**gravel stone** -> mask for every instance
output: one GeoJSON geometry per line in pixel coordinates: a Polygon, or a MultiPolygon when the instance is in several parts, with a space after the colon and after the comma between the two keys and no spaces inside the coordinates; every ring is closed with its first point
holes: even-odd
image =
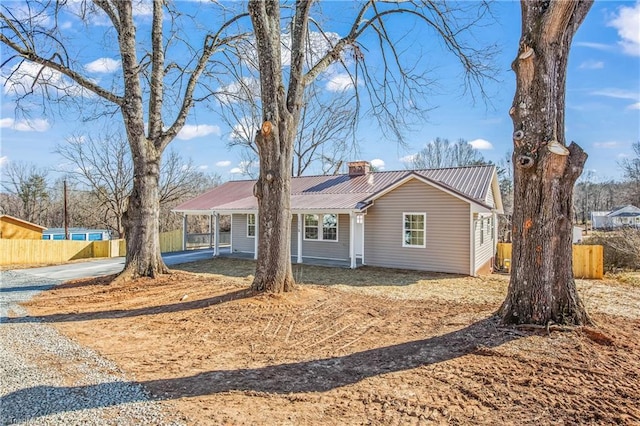
{"type": "Polygon", "coordinates": [[[0,271],[0,425],[130,425],[134,424],[157,425],[181,425],[187,422],[177,414],[167,412],[167,408],[152,399],[141,385],[130,379],[113,363],[102,357],[96,352],[81,346],[62,335],[53,327],[28,316],[27,311],[18,304],[27,301],[38,293],[60,283],[59,281],[37,277],[16,271],[0,271]]]}

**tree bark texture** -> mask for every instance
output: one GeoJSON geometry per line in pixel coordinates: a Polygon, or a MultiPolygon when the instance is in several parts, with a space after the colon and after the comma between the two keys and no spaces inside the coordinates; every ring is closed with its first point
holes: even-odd
{"type": "Polygon", "coordinates": [[[574,184],[582,171],[587,155],[575,142],[566,147],[564,131],[565,89],[567,63],[572,38],[591,7],[592,1],[560,0],[555,1],[522,1],[522,33],[518,54],[512,66],[516,74],[517,88],[510,114],[514,125],[514,191],[512,271],[507,296],[499,312],[504,323],[531,324],[547,324],[551,322],[578,325],[591,322],[577,293],[572,270],[572,228],[574,184]]]}
{"type": "Polygon", "coordinates": [[[291,58],[288,88],[285,92],[281,59],[281,21],[279,0],[249,1],[249,12],[255,33],[260,73],[263,125],[255,137],[260,160],[260,172],[254,190],[258,205],[258,253],[255,277],[251,288],[256,291],[278,293],[292,291],[294,286],[291,264],[290,242],[291,228],[291,178],[293,145],[299,121],[304,89],[303,67],[310,1],[298,0],[293,24],[291,58]]]}
{"type": "MultiPolygon", "coordinates": [[[[164,146],[160,141],[160,135],[157,129],[160,118],[160,107],[152,108],[149,119],[150,137],[145,136],[143,98],[136,52],[136,33],[131,2],[115,2],[118,10],[120,26],[118,34],[118,38],[122,61],[124,84],[124,102],[120,105],[133,160],[133,184],[124,222],[127,249],[125,267],[119,276],[124,279],[134,279],[140,277],[151,277],[170,272],[161,257],[159,238],[159,181],[161,158],[164,146]]],[[[162,6],[157,0],[154,4],[154,36],[162,22],[162,6]]],[[[162,93],[162,83],[154,79],[151,83],[154,101],[157,101],[158,93],[162,93]]],[[[158,67],[157,60],[162,59],[162,55],[155,57],[152,65],[154,69],[158,67]]],[[[163,46],[154,45],[154,51],[163,46]]],[[[155,37],[154,43],[162,42],[155,37]]]]}

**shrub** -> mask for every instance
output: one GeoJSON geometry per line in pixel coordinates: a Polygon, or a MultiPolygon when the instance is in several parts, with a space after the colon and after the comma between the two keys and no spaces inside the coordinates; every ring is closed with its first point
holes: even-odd
{"type": "Polygon", "coordinates": [[[602,233],[598,233],[591,236],[582,243],[585,244],[602,245],[604,249],[604,268],[610,271],[617,269],[631,269],[636,270],[640,269],[640,229],[630,228],[602,233]]]}

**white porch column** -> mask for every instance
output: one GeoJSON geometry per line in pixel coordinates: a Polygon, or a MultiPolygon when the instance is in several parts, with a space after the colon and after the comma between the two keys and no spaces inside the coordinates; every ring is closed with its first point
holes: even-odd
{"type": "Polygon", "coordinates": [[[220,226],[219,215],[220,214],[216,213],[211,217],[214,221],[214,251],[213,256],[216,257],[219,255],[219,230],[220,226]]]}
{"type": "Polygon", "coordinates": [[[303,215],[299,213],[298,215],[297,213],[297,263],[303,263],[302,256],[303,231],[303,215]]]}
{"type": "Polygon", "coordinates": [[[349,244],[350,258],[350,265],[351,269],[356,269],[356,257],[355,242],[355,238],[356,216],[353,210],[350,214],[350,240],[349,244]]]}
{"type": "Polygon", "coordinates": [[[187,213],[183,214],[183,222],[182,226],[183,230],[182,243],[182,251],[185,251],[187,247],[187,213]]]}
{"type": "Polygon", "coordinates": [[[210,240],[209,248],[211,249],[213,246],[213,222],[214,218],[213,215],[214,214],[210,215],[209,224],[209,242],[210,240]]]}
{"type": "Polygon", "coordinates": [[[256,259],[257,261],[258,255],[259,226],[258,213],[256,213],[255,216],[255,227],[254,248],[254,259],[256,259]]]}

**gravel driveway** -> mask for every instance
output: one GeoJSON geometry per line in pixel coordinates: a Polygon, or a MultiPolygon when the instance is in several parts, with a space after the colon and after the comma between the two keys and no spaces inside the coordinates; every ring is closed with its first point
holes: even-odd
{"type": "Polygon", "coordinates": [[[51,326],[29,318],[25,309],[17,304],[32,298],[35,294],[61,282],[57,280],[39,277],[29,273],[14,271],[0,271],[0,424],[59,425],[63,424],[104,425],[119,425],[142,424],[166,425],[185,424],[183,420],[165,410],[158,402],[152,401],[141,386],[131,381],[112,363],[89,349],[82,347],[60,334],[51,326]]]}

